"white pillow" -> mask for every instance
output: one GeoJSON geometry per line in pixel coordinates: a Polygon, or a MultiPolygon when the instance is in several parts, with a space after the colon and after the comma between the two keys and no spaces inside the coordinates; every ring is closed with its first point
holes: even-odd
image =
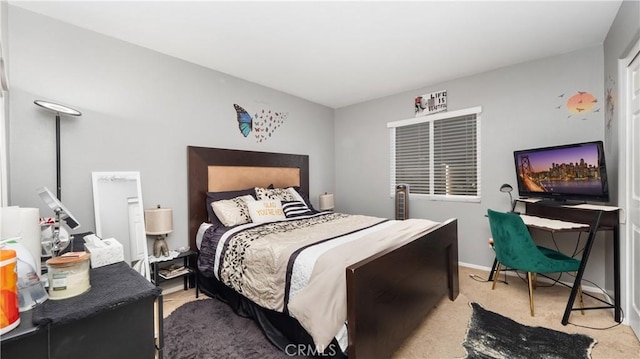
{"type": "Polygon", "coordinates": [[[251,195],[246,195],[231,199],[212,202],[211,205],[215,214],[223,225],[227,227],[230,227],[250,222],[251,218],[248,211],[247,203],[256,201],[251,195]]]}
{"type": "Polygon", "coordinates": [[[256,196],[258,200],[270,200],[291,201],[298,200],[288,189],[282,188],[277,188],[271,189],[265,188],[255,187],[256,196]]]}
{"type": "Polygon", "coordinates": [[[281,201],[279,200],[260,200],[258,201],[248,202],[247,204],[252,222],[257,223],[271,222],[284,219],[286,218],[283,211],[281,201]]]}

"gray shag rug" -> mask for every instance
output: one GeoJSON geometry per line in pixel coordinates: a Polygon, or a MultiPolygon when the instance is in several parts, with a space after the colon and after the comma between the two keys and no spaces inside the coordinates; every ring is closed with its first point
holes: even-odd
{"type": "Polygon", "coordinates": [[[526,326],[493,312],[484,309],[477,303],[473,302],[469,304],[473,309],[466,338],[463,345],[467,352],[467,359],[493,359],[542,358],[546,359],[559,358],[567,359],[574,358],[586,359],[591,358],[591,350],[597,342],[594,338],[581,334],[569,334],[542,327],[534,327],[526,326]]]}
{"type": "Polygon", "coordinates": [[[267,340],[260,328],[251,319],[241,317],[234,313],[228,305],[216,299],[204,299],[186,303],[178,308],[164,319],[164,358],[171,359],[205,359],[224,358],[255,359],[291,358],[267,340]]]}

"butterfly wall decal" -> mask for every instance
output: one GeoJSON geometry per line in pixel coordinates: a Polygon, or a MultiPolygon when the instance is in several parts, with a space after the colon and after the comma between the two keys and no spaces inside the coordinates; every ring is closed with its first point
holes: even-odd
{"type": "Polygon", "coordinates": [[[247,137],[252,130],[253,125],[252,124],[252,119],[250,115],[240,106],[234,103],[234,107],[237,114],[237,118],[239,126],[240,131],[244,137],[247,137]]]}
{"type": "Polygon", "coordinates": [[[244,137],[248,137],[252,131],[257,142],[262,142],[271,137],[273,132],[283,124],[288,115],[288,113],[277,112],[270,110],[263,109],[252,116],[242,107],[234,103],[235,112],[236,111],[239,130],[244,137]]]}

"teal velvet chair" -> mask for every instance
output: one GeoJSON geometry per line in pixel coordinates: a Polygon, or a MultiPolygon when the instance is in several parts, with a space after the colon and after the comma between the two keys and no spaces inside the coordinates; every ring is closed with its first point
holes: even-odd
{"type": "MultiPolygon", "coordinates": [[[[489,209],[488,215],[493,241],[493,245],[498,263],[493,279],[492,289],[494,289],[502,266],[527,273],[531,317],[534,316],[533,290],[535,285],[536,273],[578,272],[580,260],[565,255],[557,251],[535,245],[527,227],[518,214],[497,212],[489,209]]],[[[583,307],[581,287],[579,289],[580,306],[583,307]]]]}

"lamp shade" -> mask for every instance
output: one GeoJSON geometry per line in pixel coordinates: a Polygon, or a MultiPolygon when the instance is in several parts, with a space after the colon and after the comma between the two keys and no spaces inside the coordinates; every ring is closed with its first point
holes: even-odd
{"type": "Polygon", "coordinates": [[[60,114],[64,114],[74,116],[81,116],[81,112],[77,110],[64,105],[59,104],[43,100],[35,100],[33,103],[41,107],[60,114]]]}
{"type": "Polygon", "coordinates": [[[145,209],[145,223],[146,233],[150,235],[159,235],[171,233],[173,229],[172,209],[166,208],[161,208],[158,204],[158,207],[153,209],[145,209]]]}
{"type": "Polygon", "coordinates": [[[320,210],[332,210],[334,207],[334,195],[332,194],[325,193],[325,194],[319,196],[319,206],[320,210]]]}

